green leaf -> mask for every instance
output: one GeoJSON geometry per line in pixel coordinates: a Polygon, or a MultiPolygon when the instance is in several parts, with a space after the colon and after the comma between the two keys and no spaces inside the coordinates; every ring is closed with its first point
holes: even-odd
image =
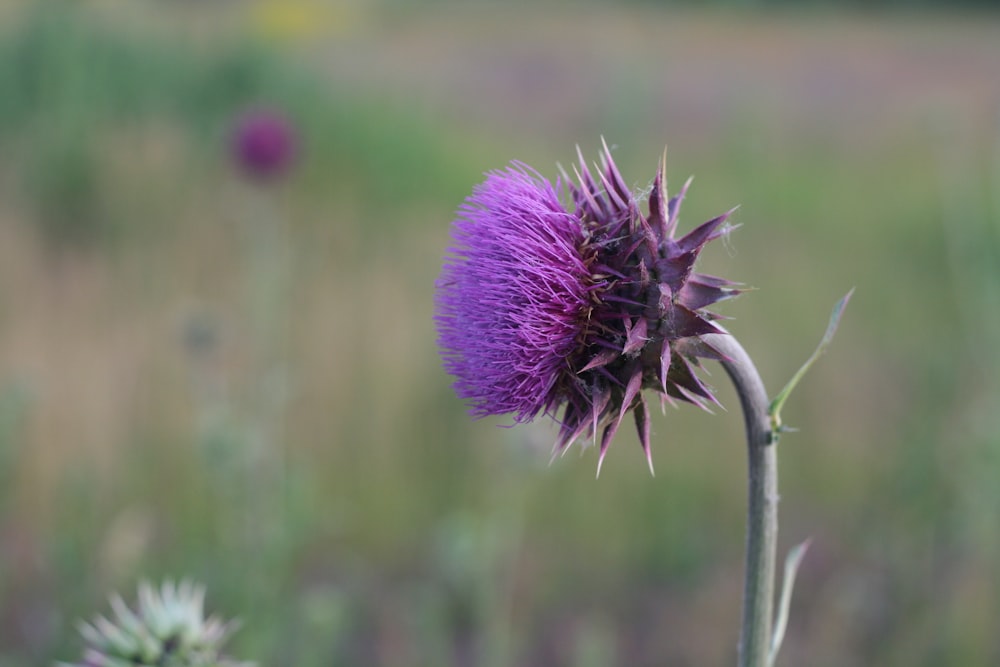
{"type": "Polygon", "coordinates": [[[773,632],[767,667],[773,667],[777,655],[783,641],[788,619],[791,598],[797,573],[803,559],[810,544],[810,540],[806,540],[792,548],[787,555],[785,562],[781,596],[778,613],[773,632]]]}
{"type": "Polygon", "coordinates": [[[769,414],[771,419],[772,433],[777,434],[784,430],[780,415],[781,409],[793,390],[815,361],[824,353],[831,342],[840,322],[844,310],[854,291],[853,287],[844,297],[839,300],[833,309],[828,326],[819,344],[813,353],[772,401],[769,407],[769,414]]]}

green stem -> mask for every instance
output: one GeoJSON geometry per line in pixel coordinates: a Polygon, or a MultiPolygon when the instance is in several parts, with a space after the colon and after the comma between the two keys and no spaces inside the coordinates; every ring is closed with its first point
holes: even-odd
{"type": "Polygon", "coordinates": [[[730,335],[713,334],[704,337],[705,341],[727,358],[721,362],[732,381],[739,396],[744,416],[748,450],[748,511],[746,549],[746,569],[743,608],[742,632],[739,647],[739,667],[768,667],[771,643],[776,560],[778,490],[776,448],[771,428],[768,397],[762,381],[753,363],[738,341],[730,335]]]}

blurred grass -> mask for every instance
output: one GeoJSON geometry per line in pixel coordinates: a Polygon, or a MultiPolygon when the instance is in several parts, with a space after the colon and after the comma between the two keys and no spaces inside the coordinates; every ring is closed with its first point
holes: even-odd
{"type": "MultiPolygon", "coordinates": [[[[446,180],[445,151],[417,115],[392,113],[380,99],[338,99],[335,90],[317,90],[318,79],[294,67],[282,66],[264,44],[222,34],[210,48],[158,35],[133,34],[70,3],[40,2],[17,29],[8,30],[0,51],[0,133],[14,163],[21,163],[16,185],[48,240],[57,243],[90,243],[116,233],[149,234],[135,214],[116,220],[119,211],[103,200],[116,195],[115,190],[149,188],[142,181],[100,182],[117,143],[126,142],[122,149],[130,152],[128,130],[135,127],[143,135],[150,135],[149,125],[166,124],[196,157],[182,167],[201,169],[206,161],[218,169],[218,146],[235,113],[250,104],[279,103],[302,130],[311,158],[301,180],[303,188],[365,198],[378,197],[385,205],[398,206],[420,200],[422,192],[438,192],[446,180]]],[[[202,174],[170,174],[173,180],[194,180],[202,174]]],[[[458,196],[464,184],[452,184],[451,196],[458,196]]],[[[120,180],[129,174],[112,173],[120,180]]]]}
{"type": "MultiPolygon", "coordinates": [[[[634,439],[621,438],[596,483],[592,450],[546,466],[551,428],[500,429],[468,420],[440,368],[433,341],[432,290],[453,210],[484,171],[521,157],[547,173],[572,160],[573,141],[592,155],[603,132],[628,179],[643,187],[666,141],[672,182],[696,175],[681,224],[688,226],[739,203],[740,231],[706,254],[703,269],[759,287],[724,307],[774,392],[813,349],[833,303],[852,285],[858,288],[834,345],[789,402],[785,419],[803,430],[782,440],[782,541],[815,540],[799,580],[783,661],[811,665],[993,664],[1000,656],[990,623],[1000,615],[1000,593],[993,572],[998,546],[996,328],[1000,211],[991,195],[1000,177],[996,119],[986,108],[997,21],[833,18],[832,23],[770,16],[594,10],[574,16],[481,9],[400,16],[362,7],[335,15],[357,28],[316,26],[298,41],[262,44],[243,31],[269,15],[259,8],[148,7],[115,22],[106,11],[45,2],[6,26],[0,51],[0,667],[70,659],[79,647],[71,624],[141,576],[189,575],[207,582],[211,606],[245,621],[232,653],[276,665],[478,665],[721,664],[732,659],[738,616],[745,484],[738,414],[674,410],[655,422],[657,477],[650,480],[634,439]],[[258,103],[282,108],[302,131],[303,161],[287,183],[263,193],[240,181],[227,164],[227,132],[235,113],[258,103]]],[[[737,404],[717,370],[709,369],[724,405],[737,404]]]]}

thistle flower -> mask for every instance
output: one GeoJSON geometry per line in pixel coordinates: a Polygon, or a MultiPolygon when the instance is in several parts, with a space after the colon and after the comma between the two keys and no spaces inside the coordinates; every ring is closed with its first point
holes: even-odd
{"type": "Polygon", "coordinates": [[[554,454],[562,452],[581,437],[600,442],[598,473],[608,447],[628,411],[633,412],[641,444],[651,470],[650,413],[642,389],[658,392],[662,402],[685,401],[706,408],[717,400],[696,374],[700,358],[719,359],[723,356],[700,338],[707,333],[723,333],[706,307],[738,293],[734,282],[692,271],[703,245],[727,232],[728,211],[675,240],[679,209],[691,180],[672,199],[667,197],[664,158],[648,195],[648,214],[640,211],[640,194],[630,191],[605,144],[596,178],[580,154],[574,181],[565,174],[553,184],[526,165],[514,161],[506,170],[491,172],[459,209],[453,228],[453,242],[438,282],[436,323],[445,369],[455,377],[455,392],[469,403],[472,416],[512,414],[516,422],[528,422],[544,414],[560,423],[554,454]]]}
{"type": "Polygon", "coordinates": [[[285,174],[293,164],[297,151],[297,139],[292,125],[284,115],[274,110],[258,109],[243,114],[238,120],[233,131],[231,148],[234,160],[239,168],[250,178],[262,181],[272,180],[285,174]]]}
{"type": "Polygon", "coordinates": [[[138,608],[133,612],[119,596],[111,597],[111,605],[116,618],[113,622],[100,615],[92,623],[80,622],[79,629],[88,645],[79,663],[59,663],[58,667],[132,667],[145,665],[163,667],[252,667],[252,663],[237,662],[220,655],[221,647],[236,628],[233,622],[224,623],[214,616],[206,620],[203,613],[204,588],[185,580],[176,586],[167,580],[158,591],[147,583],[139,585],[138,608]]]}

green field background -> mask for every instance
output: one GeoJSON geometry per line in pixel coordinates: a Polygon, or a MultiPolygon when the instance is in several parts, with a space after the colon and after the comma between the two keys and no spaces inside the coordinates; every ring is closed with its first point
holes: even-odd
{"type": "Polygon", "coordinates": [[[596,480],[596,452],[576,449],[549,464],[553,425],[469,420],[439,362],[432,319],[434,287],[455,209],[486,172],[519,158],[552,178],[581,151],[595,158],[604,136],[628,183],[647,188],[665,145],[672,188],[695,176],[680,219],[683,231],[738,204],[736,232],[706,250],[700,268],[754,288],[719,308],[775,393],[813,350],[836,299],[857,288],[836,340],[783,410],[793,432],[781,440],[781,552],[810,537],[780,664],[814,667],[1000,665],[1000,16],[985,12],[763,8],[752,5],[551,3],[133,2],[3,4],[0,34],[0,667],[29,667],[80,655],[76,621],[106,610],[109,593],[132,595],[138,580],[191,577],[208,585],[208,608],[243,621],[229,652],[265,666],[637,667],[734,664],[738,632],[745,502],[745,465],[738,403],[718,366],[705,369],[726,410],[668,409],[653,422],[654,478],[632,433],[617,438],[596,480]],[[261,186],[243,179],[231,163],[228,139],[240,112],[261,107],[283,110],[299,132],[299,161],[286,180],[261,186]]]}

